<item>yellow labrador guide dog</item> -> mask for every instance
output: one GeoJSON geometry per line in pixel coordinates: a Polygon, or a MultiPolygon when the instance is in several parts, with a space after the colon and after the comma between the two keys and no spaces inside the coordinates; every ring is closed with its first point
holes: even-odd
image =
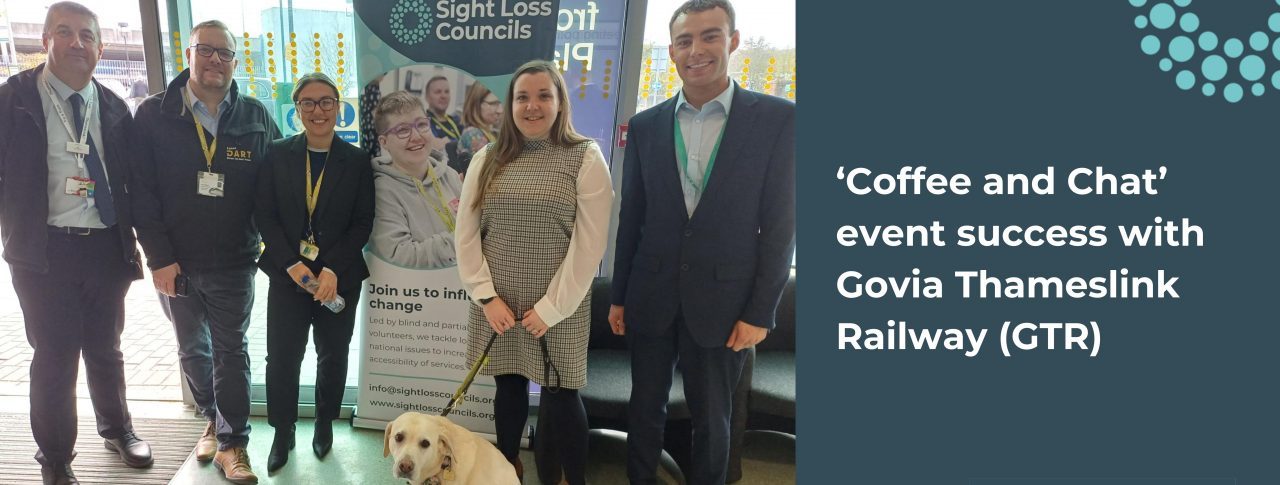
{"type": "Polygon", "coordinates": [[[384,434],[384,457],[393,456],[392,472],[395,477],[406,479],[411,485],[520,485],[514,469],[493,444],[443,417],[413,412],[406,412],[387,425],[384,434]]]}

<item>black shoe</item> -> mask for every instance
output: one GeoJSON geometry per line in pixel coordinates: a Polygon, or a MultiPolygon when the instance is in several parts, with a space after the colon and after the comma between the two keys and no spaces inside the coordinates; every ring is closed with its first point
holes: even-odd
{"type": "Polygon", "coordinates": [[[324,458],[331,450],[333,438],[332,423],[330,420],[316,420],[313,440],[313,450],[318,458],[324,458]]]}
{"type": "Polygon", "coordinates": [[[42,465],[41,469],[42,481],[44,485],[78,485],[79,483],[72,470],[69,464],[64,463],[59,465],[42,465]]]}
{"type": "Polygon", "coordinates": [[[269,453],[267,466],[269,474],[283,467],[288,461],[289,452],[295,447],[295,428],[291,426],[286,429],[277,429],[269,453]]]}
{"type": "Polygon", "coordinates": [[[135,468],[143,468],[151,466],[153,463],[151,448],[148,443],[136,437],[136,435],[131,431],[118,438],[105,440],[105,446],[108,450],[115,451],[118,453],[126,465],[135,468]]]}

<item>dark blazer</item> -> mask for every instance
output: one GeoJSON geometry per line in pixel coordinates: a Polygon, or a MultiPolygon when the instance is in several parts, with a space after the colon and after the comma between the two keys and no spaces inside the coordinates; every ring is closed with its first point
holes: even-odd
{"type": "MultiPolygon", "coordinates": [[[[42,64],[8,79],[0,88],[0,238],[4,245],[3,258],[11,265],[39,273],[48,272],[47,242],[48,198],[47,130],[39,85],[39,74],[46,67],[42,64]]],[[[141,260],[134,235],[129,188],[132,158],[128,144],[133,126],[128,108],[123,101],[95,80],[98,95],[102,140],[97,140],[103,148],[102,159],[107,171],[123,250],[121,258],[134,268],[131,278],[142,279],[141,260]]]]}
{"type": "Polygon", "coordinates": [[[779,297],[789,276],[795,229],[795,103],[735,87],[725,132],[709,183],[691,219],[686,212],[674,150],[673,126],[677,97],[632,117],[626,147],[611,299],[614,305],[624,305],[627,330],[658,334],[673,324],[677,311],[681,311],[693,337],[702,347],[724,346],[738,320],[772,330],[779,297]]]}
{"type": "Polygon", "coordinates": [[[346,291],[357,287],[370,275],[362,253],[370,237],[374,215],[374,190],[372,168],[368,153],[340,139],[335,134],[324,169],[324,175],[312,224],[320,251],[317,261],[304,260],[298,253],[306,222],[306,137],[304,133],[272,142],[268,149],[266,161],[258,175],[255,218],[266,247],[257,264],[275,283],[294,284],[285,269],[302,260],[316,276],[326,266],[338,276],[338,291],[346,291]]]}

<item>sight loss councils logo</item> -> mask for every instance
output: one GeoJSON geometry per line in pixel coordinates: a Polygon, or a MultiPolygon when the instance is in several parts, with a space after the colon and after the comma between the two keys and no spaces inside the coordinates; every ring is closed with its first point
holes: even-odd
{"type": "Polygon", "coordinates": [[[434,36],[438,41],[473,40],[525,40],[532,37],[532,27],[523,20],[554,15],[553,2],[544,0],[439,0],[430,6],[426,0],[398,0],[390,12],[388,22],[392,35],[401,43],[415,46],[434,36]]]}

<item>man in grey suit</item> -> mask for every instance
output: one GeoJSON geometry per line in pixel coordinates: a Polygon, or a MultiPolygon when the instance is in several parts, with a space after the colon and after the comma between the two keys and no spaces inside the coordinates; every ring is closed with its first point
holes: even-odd
{"type": "Polygon", "coordinates": [[[764,339],[773,326],[776,307],[789,274],[795,227],[794,103],[742,89],[728,79],[728,61],[739,42],[732,5],[726,0],[691,0],[678,7],[669,24],[672,40],[669,53],[684,84],[679,96],[632,117],[626,151],[609,320],[614,332],[627,335],[632,354],[632,393],[629,410],[628,475],[632,483],[656,483],[656,469],[663,442],[667,400],[676,365],[681,369],[693,424],[693,464],[686,476],[692,484],[724,484],[727,466],[732,398],[748,349],[764,339]]]}

